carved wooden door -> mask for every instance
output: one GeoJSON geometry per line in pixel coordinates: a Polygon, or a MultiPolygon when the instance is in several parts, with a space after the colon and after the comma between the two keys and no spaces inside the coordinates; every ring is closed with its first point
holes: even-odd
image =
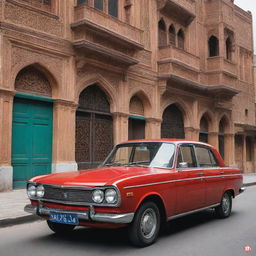
{"type": "Polygon", "coordinates": [[[163,114],[163,121],[161,127],[161,137],[164,138],[177,138],[181,139],[185,137],[184,130],[183,116],[181,111],[174,105],[170,105],[170,106],[166,108],[163,114]]]}
{"type": "Polygon", "coordinates": [[[110,152],[113,146],[113,124],[112,117],[110,111],[110,107],[106,96],[97,85],[94,85],[89,87],[82,92],[80,96],[79,103],[79,107],[76,114],[76,159],[78,166],[79,170],[93,168],[99,165],[106,157],[110,152]]]}

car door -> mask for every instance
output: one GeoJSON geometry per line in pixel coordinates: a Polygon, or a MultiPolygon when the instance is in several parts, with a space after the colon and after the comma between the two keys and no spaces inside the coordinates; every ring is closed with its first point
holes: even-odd
{"type": "Polygon", "coordinates": [[[198,162],[200,169],[204,174],[206,190],[206,206],[214,205],[215,204],[220,202],[225,184],[225,180],[223,176],[224,172],[219,166],[217,159],[214,154],[210,147],[205,146],[201,145],[196,145],[195,147],[195,151],[198,162]]]}
{"type": "Polygon", "coordinates": [[[181,214],[179,213],[188,212],[197,209],[202,208],[205,204],[206,191],[205,190],[205,182],[203,178],[204,173],[198,168],[198,166],[194,150],[194,144],[180,144],[178,150],[178,156],[176,166],[178,173],[177,177],[178,179],[176,185],[177,192],[176,209],[176,214],[181,214]]]}

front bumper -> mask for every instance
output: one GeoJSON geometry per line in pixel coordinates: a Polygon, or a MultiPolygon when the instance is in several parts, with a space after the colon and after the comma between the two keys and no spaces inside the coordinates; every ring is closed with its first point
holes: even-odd
{"type": "Polygon", "coordinates": [[[90,207],[88,211],[76,211],[72,210],[72,211],[53,208],[51,208],[43,206],[34,206],[30,204],[24,207],[24,211],[25,211],[29,213],[41,216],[49,216],[51,212],[52,213],[74,214],[76,214],[77,215],[79,220],[84,221],[88,221],[105,223],[122,224],[127,224],[132,222],[134,215],[134,213],[115,214],[109,213],[95,213],[94,208],[93,206],[90,207]]]}

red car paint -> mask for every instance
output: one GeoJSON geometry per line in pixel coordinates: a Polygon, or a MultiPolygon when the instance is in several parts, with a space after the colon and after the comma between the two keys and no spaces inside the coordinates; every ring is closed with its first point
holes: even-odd
{"type": "MultiPolygon", "coordinates": [[[[129,141],[129,143],[136,142],[170,142],[175,144],[177,150],[174,161],[174,167],[169,169],[159,168],[131,166],[105,167],[89,170],[74,172],[53,174],[31,178],[30,182],[45,184],[68,186],[76,186],[97,187],[113,185],[119,189],[121,197],[121,204],[117,207],[105,207],[95,206],[95,213],[125,213],[136,212],[142,201],[150,196],[158,197],[162,201],[167,219],[179,214],[191,211],[220,203],[223,193],[228,190],[232,192],[234,197],[238,195],[243,183],[242,178],[241,171],[237,169],[226,167],[221,157],[215,148],[209,145],[204,143],[181,140],[175,140],[163,139],[161,140],[147,140],[129,141]],[[179,147],[184,144],[199,145],[210,148],[218,162],[218,167],[210,168],[204,167],[187,168],[181,169],[177,168],[178,155],[179,147]]],[[[65,205],[45,202],[43,205],[58,209],[73,210],[86,210],[89,208],[72,205],[65,205]]],[[[124,225],[99,223],[80,222],[79,225],[103,227],[118,227],[124,225]]],[[[36,205],[38,201],[32,201],[32,205],[36,205]]]]}

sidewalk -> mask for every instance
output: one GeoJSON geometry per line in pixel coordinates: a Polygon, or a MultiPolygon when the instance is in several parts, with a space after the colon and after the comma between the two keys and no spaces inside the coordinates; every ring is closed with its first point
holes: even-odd
{"type": "MultiPolygon", "coordinates": [[[[0,193],[0,203],[1,207],[0,214],[0,228],[6,226],[19,224],[34,221],[39,220],[41,219],[37,216],[32,215],[28,213],[24,212],[24,207],[25,205],[30,203],[30,202],[27,197],[26,190],[24,189],[18,189],[20,190],[15,190],[8,192],[4,192],[0,193]]],[[[256,185],[256,174],[244,174],[244,186],[249,186],[256,185]]]]}

